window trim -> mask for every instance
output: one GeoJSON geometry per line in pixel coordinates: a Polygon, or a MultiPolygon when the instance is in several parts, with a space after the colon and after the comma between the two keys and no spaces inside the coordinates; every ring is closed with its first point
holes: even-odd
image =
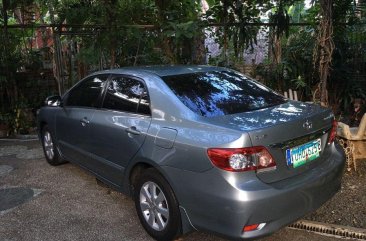
{"type": "Polygon", "coordinates": [[[152,115],[151,106],[151,101],[149,91],[145,82],[142,78],[140,78],[126,74],[122,74],[114,73],[115,74],[111,74],[108,79],[105,86],[104,85],[103,95],[101,99],[100,108],[101,110],[117,112],[133,114],[141,116],[150,116],[152,115]],[[137,81],[143,85],[146,91],[148,99],[149,99],[149,114],[146,114],[138,112],[140,102],[138,105],[135,112],[126,111],[118,110],[105,108],[103,107],[105,99],[107,94],[107,90],[109,85],[114,77],[118,77],[129,78],[137,81]]]}

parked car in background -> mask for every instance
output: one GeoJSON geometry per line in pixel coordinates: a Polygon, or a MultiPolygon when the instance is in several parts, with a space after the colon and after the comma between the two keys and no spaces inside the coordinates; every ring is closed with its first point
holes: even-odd
{"type": "Polygon", "coordinates": [[[62,96],[49,97],[38,113],[38,129],[47,161],[53,166],[69,161],[85,168],[108,185],[134,198],[138,216],[145,230],[156,240],[171,240],[184,233],[195,230],[207,231],[232,239],[255,238],[268,235],[300,218],[318,208],[339,190],[346,156],[335,141],[336,123],[330,110],[317,105],[289,100],[248,77],[230,69],[206,66],[148,66],[101,71],[84,78],[62,96]]]}

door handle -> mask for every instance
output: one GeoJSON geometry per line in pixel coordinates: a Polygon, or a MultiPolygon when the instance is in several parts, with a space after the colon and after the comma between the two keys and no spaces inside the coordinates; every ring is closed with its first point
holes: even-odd
{"type": "Polygon", "coordinates": [[[130,134],[136,135],[140,135],[142,133],[138,130],[137,130],[135,126],[133,126],[124,130],[126,131],[126,132],[130,134]]]}
{"type": "Polygon", "coordinates": [[[84,118],[80,120],[82,126],[85,126],[91,122],[85,117],[84,118]]]}

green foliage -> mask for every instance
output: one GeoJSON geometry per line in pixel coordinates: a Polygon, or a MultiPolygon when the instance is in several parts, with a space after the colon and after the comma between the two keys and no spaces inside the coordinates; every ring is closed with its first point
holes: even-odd
{"type": "Polygon", "coordinates": [[[315,28],[311,25],[306,27],[294,26],[290,26],[290,21],[299,22],[303,22],[308,16],[304,3],[296,1],[289,1],[287,2],[280,2],[272,10],[271,19],[275,24],[274,28],[271,28],[271,34],[272,38],[277,37],[277,40],[280,40],[280,62],[277,64],[268,59],[263,65],[258,66],[257,72],[267,80],[265,83],[278,90],[296,89],[300,91],[300,96],[305,99],[311,97],[311,89],[313,85],[313,72],[312,55],[316,38],[315,28]]]}
{"type": "Polygon", "coordinates": [[[335,0],[334,7],[334,38],[335,47],[332,65],[331,80],[330,90],[338,90],[336,91],[332,91],[333,103],[340,104],[343,111],[348,109],[353,98],[362,98],[366,99],[366,87],[362,81],[362,76],[366,76],[366,37],[365,18],[360,18],[355,12],[356,7],[354,2],[350,0],[345,1],[335,0]],[[341,24],[345,22],[349,22],[348,26],[341,24]]]}
{"type": "Polygon", "coordinates": [[[303,20],[304,16],[307,14],[307,10],[305,8],[305,3],[303,2],[298,2],[288,8],[288,15],[292,17],[291,18],[292,22],[297,23],[298,23],[303,20]]]}
{"type": "Polygon", "coordinates": [[[354,26],[349,26],[343,29],[343,34],[337,34],[335,37],[335,43],[336,47],[334,55],[332,73],[331,72],[332,80],[332,89],[338,89],[334,94],[335,98],[334,102],[340,103],[342,108],[347,109],[349,106],[353,98],[362,98],[366,99],[366,88],[359,76],[366,76],[366,29],[360,25],[361,26],[356,25],[354,26]]]}
{"type": "Polygon", "coordinates": [[[157,13],[156,17],[157,23],[161,29],[161,32],[157,34],[159,46],[163,51],[168,61],[172,63],[193,63],[193,53],[196,46],[195,40],[203,36],[200,26],[200,14],[201,10],[200,1],[196,0],[192,1],[191,0],[179,1],[171,1],[155,0],[156,13],[157,13]]]}
{"type": "MultiPolygon", "coordinates": [[[[28,6],[34,4],[39,8],[41,17],[38,23],[51,23],[51,16],[55,18],[55,24],[68,24],[76,26],[68,29],[69,35],[61,37],[62,45],[67,47],[70,41],[78,46],[72,55],[82,64],[89,67],[88,71],[106,68],[130,65],[195,63],[194,55],[207,33],[214,37],[223,49],[222,55],[210,60],[210,64],[232,66],[243,63],[244,51],[253,47],[256,43],[260,23],[269,21],[275,25],[270,28],[271,35],[281,39],[282,59],[276,66],[268,60],[257,71],[267,79],[267,84],[276,89],[285,88],[302,89],[305,96],[311,96],[311,89],[318,81],[313,75],[313,52],[316,39],[316,25],[319,20],[319,1],[313,1],[313,6],[309,9],[305,9],[303,1],[293,0],[281,0],[277,1],[261,0],[244,1],[238,0],[207,0],[210,9],[203,15],[200,0],[185,0],[181,1],[165,0],[102,0],[98,1],[88,0],[9,0],[0,2],[1,9],[4,3],[8,3],[8,24],[18,23],[13,12],[15,8],[28,6]],[[307,22],[312,24],[306,27],[290,27],[290,22],[307,22]],[[221,25],[213,27],[211,32],[203,32],[205,24],[217,24],[221,25]],[[150,25],[145,28],[131,27],[134,25],[150,25]],[[278,86],[283,79],[283,86],[278,86]]],[[[354,14],[354,0],[334,0],[333,8],[334,40],[336,47],[334,53],[330,87],[341,90],[332,96],[346,105],[352,96],[365,96],[362,88],[350,73],[365,73],[360,69],[365,65],[355,63],[355,58],[359,59],[359,63],[365,63],[366,49],[364,36],[366,35],[364,27],[351,27],[340,23],[356,24],[364,21],[354,14]]],[[[0,62],[0,87],[3,93],[10,93],[15,82],[11,79],[20,68],[38,70],[41,65],[40,53],[34,50],[30,44],[35,33],[33,28],[25,29],[8,29],[7,45],[1,45],[0,62]],[[5,75],[5,68],[10,72],[9,76],[5,75]]],[[[0,42],[5,44],[5,31],[0,31],[0,42]]],[[[0,16],[0,24],[5,24],[2,10],[0,16]]],[[[4,95],[0,97],[3,103],[9,103],[4,99],[10,97],[4,95]]],[[[20,98],[22,94],[20,90],[15,96],[20,98]]],[[[10,110],[17,106],[13,102],[10,110]]]]}
{"type": "Polygon", "coordinates": [[[311,27],[293,28],[291,32],[284,45],[283,50],[283,58],[286,62],[286,68],[289,74],[288,79],[298,79],[298,76],[301,76],[301,79],[305,80],[306,85],[311,86],[312,72],[312,52],[314,47],[315,39],[315,30],[311,27]]]}
{"type": "MultiPolygon", "coordinates": [[[[366,58],[366,30],[364,26],[357,24],[363,21],[355,15],[353,1],[349,0],[345,1],[339,0],[334,0],[333,18],[334,30],[333,39],[336,47],[334,51],[328,90],[331,105],[340,103],[342,108],[348,108],[352,98],[360,97],[364,98],[366,94],[366,90],[357,76],[366,74],[365,68],[366,58]],[[350,25],[344,25],[345,21],[350,25]]],[[[297,4],[287,9],[288,13],[293,21],[298,22],[307,22],[311,24],[306,27],[299,27],[293,26],[289,29],[289,33],[288,37],[282,37],[282,60],[280,64],[270,69],[265,65],[259,66],[258,73],[264,76],[273,88],[277,88],[276,78],[284,81],[284,88],[300,89],[307,100],[311,99],[312,94],[312,90],[318,82],[313,65],[313,58],[314,44],[317,36],[316,29],[319,18],[319,5],[317,0],[310,9],[304,9],[304,4],[297,4]]],[[[273,63],[267,62],[267,66],[273,63]]]]}
{"type": "Polygon", "coordinates": [[[92,1],[64,0],[62,1],[54,1],[55,14],[59,23],[65,22],[69,24],[85,24],[98,26],[102,27],[96,27],[97,34],[86,37],[82,36],[79,39],[84,49],[79,53],[78,57],[86,63],[95,63],[103,56],[111,65],[120,66],[132,63],[137,64],[145,61],[150,63],[156,61],[164,62],[162,54],[166,56],[168,50],[173,53],[175,59],[181,59],[182,48],[199,33],[197,21],[199,12],[199,5],[197,1],[160,1],[138,0],[134,1],[118,0],[92,1]],[[127,25],[135,25],[137,24],[141,25],[145,24],[161,26],[162,32],[155,29],[139,29],[131,27],[124,27],[127,25]],[[165,42],[169,42],[169,50],[165,49],[161,45],[165,42]],[[157,53],[156,48],[163,49],[163,52],[157,53]],[[91,56],[91,50],[95,50],[95,55],[91,56]]]}
{"type": "Polygon", "coordinates": [[[30,130],[31,127],[35,126],[34,118],[32,113],[27,104],[23,100],[18,102],[16,106],[12,109],[5,112],[0,112],[0,126],[2,125],[6,126],[9,130],[9,134],[28,134],[30,130]]]}
{"type": "Polygon", "coordinates": [[[274,14],[271,14],[270,17],[270,22],[274,24],[273,30],[274,32],[277,36],[278,37],[282,36],[284,33],[287,37],[289,35],[289,31],[290,17],[286,8],[284,7],[282,2],[280,1],[278,6],[275,10],[274,14]]]}
{"type": "Polygon", "coordinates": [[[264,1],[246,1],[244,2],[239,0],[231,1],[222,0],[218,1],[211,1],[210,9],[206,13],[205,19],[206,18],[208,22],[222,23],[224,26],[213,32],[217,42],[223,47],[227,49],[229,40],[231,40],[234,51],[236,57],[239,57],[245,49],[252,47],[256,42],[259,27],[248,26],[248,23],[260,23],[260,15],[263,11],[268,10],[269,4],[264,1]]]}

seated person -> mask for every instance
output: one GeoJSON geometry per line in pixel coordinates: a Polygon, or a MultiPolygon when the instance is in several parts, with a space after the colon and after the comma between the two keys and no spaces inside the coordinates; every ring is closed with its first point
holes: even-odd
{"type": "Polygon", "coordinates": [[[357,99],[353,99],[352,104],[352,108],[350,108],[348,112],[346,112],[350,114],[340,118],[340,122],[341,122],[349,126],[350,127],[358,127],[365,111],[366,107],[365,102],[364,100],[360,98],[355,98],[357,99]]]}
{"type": "Polygon", "coordinates": [[[358,127],[362,118],[366,111],[365,106],[365,102],[363,99],[357,98],[353,100],[353,108],[351,112],[350,111],[350,116],[349,123],[348,123],[350,127],[358,127]]]}

